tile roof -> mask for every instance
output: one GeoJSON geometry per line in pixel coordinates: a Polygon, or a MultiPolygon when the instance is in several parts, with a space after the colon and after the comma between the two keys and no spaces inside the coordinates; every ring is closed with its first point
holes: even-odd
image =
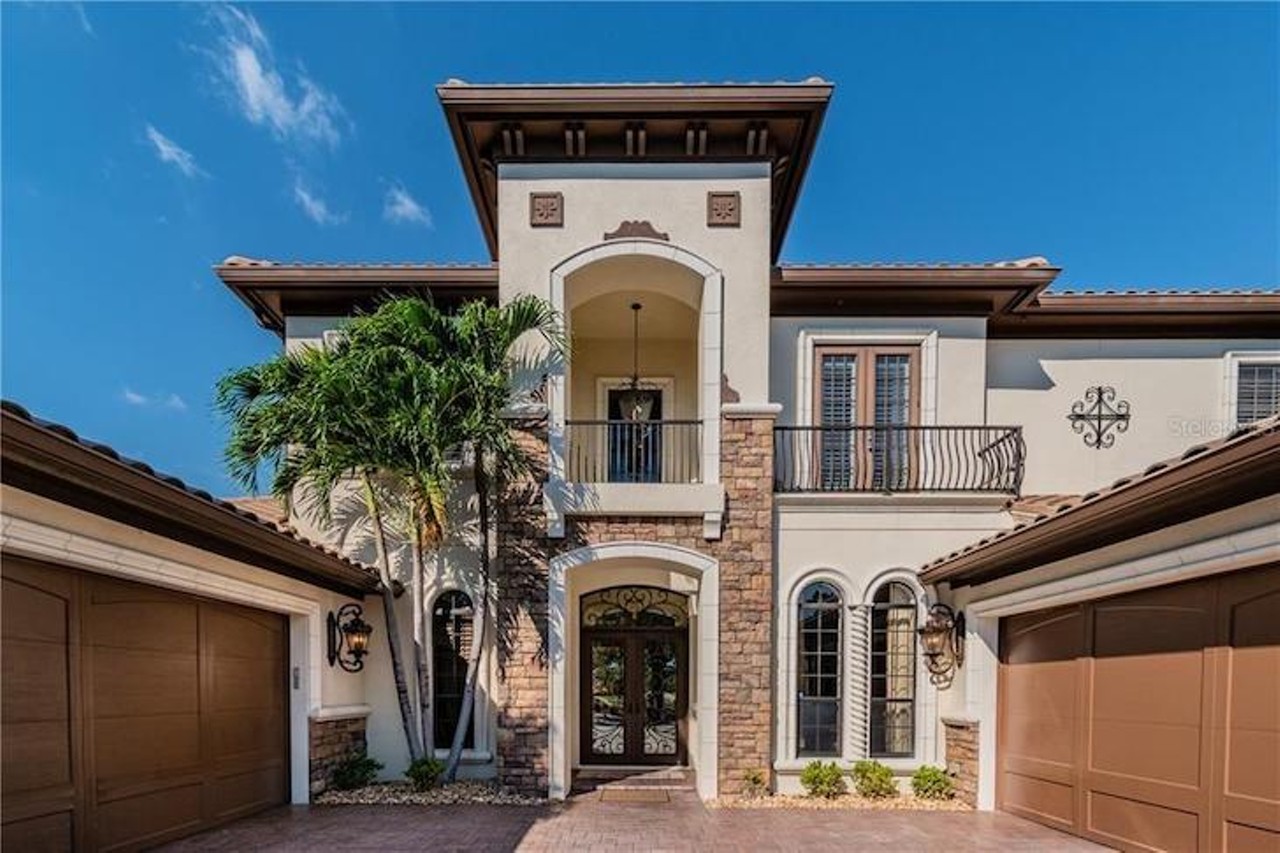
{"type": "Polygon", "coordinates": [[[83,438],[67,426],[37,418],[17,403],[7,400],[0,400],[0,411],[77,446],[107,459],[114,463],[179,491],[207,505],[219,508],[284,537],[307,546],[348,567],[372,575],[376,574],[373,568],[350,558],[338,550],[301,535],[284,521],[254,511],[238,502],[216,498],[207,491],[189,485],[180,479],[157,471],[144,462],[127,458],[110,446],[83,438]]]}
{"type": "MultiPolygon", "coordinates": [[[[1240,427],[1220,439],[1190,447],[1179,455],[1155,462],[1140,472],[1118,479],[1108,486],[1080,495],[1054,495],[1028,496],[1023,519],[1012,528],[994,534],[925,564],[920,571],[924,573],[936,573],[949,563],[1040,528],[1057,519],[1069,516],[1091,506],[1114,500],[1124,493],[1141,485],[1172,474],[1204,457],[1280,432],[1280,413],[1240,427]]],[[[1009,503],[1010,512],[1018,515],[1019,500],[1009,503]]]]}
{"type": "Polygon", "coordinates": [[[270,496],[225,497],[224,501],[261,519],[277,525],[291,526],[288,522],[288,512],[284,506],[277,498],[270,496]]]}
{"type": "Polygon", "coordinates": [[[458,78],[449,78],[441,85],[451,87],[501,88],[550,88],[561,89],[619,87],[706,87],[729,86],[769,86],[834,85],[834,83],[819,76],[811,76],[801,80],[743,81],[611,81],[556,83],[540,82],[510,83],[486,83],[469,81],[458,78]]]}
{"type": "Polygon", "coordinates": [[[293,269],[333,269],[337,270],[358,269],[383,270],[414,270],[469,269],[491,270],[497,268],[497,264],[492,262],[447,262],[439,263],[417,262],[332,262],[280,261],[253,258],[237,255],[231,255],[224,259],[219,266],[232,268],[293,269]]]}
{"type": "Polygon", "coordinates": [[[859,270],[902,269],[918,269],[923,270],[946,269],[1019,269],[1052,268],[1053,264],[1044,256],[1031,256],[1023,258],[985,262],[889,262],[783,263],[778,265],[782,270],[805,269],[859,270]]]}

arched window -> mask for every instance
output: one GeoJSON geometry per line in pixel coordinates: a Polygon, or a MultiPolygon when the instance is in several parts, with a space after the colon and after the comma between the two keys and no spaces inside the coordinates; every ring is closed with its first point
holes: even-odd
{"type": "Polygon", "coordinates": [[[799,756],[839,755],[841,750],[840,740],[842,651],[841,629],[842,619],[842,603],[839,591],[832,584],[819,581],[807,585],[800,594],[798,612],[797,752],[799,756]]]}
{"type": "MultiPolygon", "coordinates": [[[[438,597],[432,610],[432,636],[434,732],[434,743],[437,748],[448,748],[452,741],[460,714],[466,678],[467,660],[472,640],[474,608],[470,597],[461,591],[453,590],[444,593],[438,597]]],[[[474,748],[474,711],[464,739],[464,748],[474,748]]]]}
{"type": "Polygon", "coordinates": [[[915,731],[916,638],[915,632],[917,613],[915,594],[906,583],[891,580],[879,587],[874,594],[871,618],[870,753],[871,757],[909,757],[914,754],[915,731]]]}

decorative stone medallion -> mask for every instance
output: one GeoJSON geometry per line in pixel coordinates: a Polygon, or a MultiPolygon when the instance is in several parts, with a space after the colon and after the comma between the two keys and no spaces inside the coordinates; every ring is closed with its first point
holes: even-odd
{"type": "Polygon", "coordinates": [[[723,192],[712,191],[707,193],[707,226],[712,227],[741,227],[741,200],[739,191],[723,192]]]}
{"type": "Polygon", "coordinates": [[[562,227],[564,223],[564,206],[562,193],[556,192],[535,192],[530,194],[530,225],[534,227],[562,227]]]}

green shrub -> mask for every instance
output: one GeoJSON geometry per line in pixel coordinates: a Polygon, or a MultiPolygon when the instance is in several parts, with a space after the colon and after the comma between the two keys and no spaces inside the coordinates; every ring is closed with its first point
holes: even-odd
{"type": "Polygon", "coordinates": [[[943,768],[932,766],[922,766],[913,775],[911,781],[912,790],[916,796],[922,799],[951,799],[954,795],[954,785],[952,779],[943,768]]]}
{"type": "Polygon", "coordinates": [[[422,791],[435,787],[445,768],[444,763],[433,757],[423,757],[410,763],[405,773],[406,778],[411,782],[415,790],[422,791]]]}
{"type": "Polygon", "coordinates": [[[832,799],[847,793],[847,785],[844,774],[834,762],[826,763],[816,760],[809,763],[801,773],[800,781],[808,796],[832,799]]]}
{"type": "Polygon", "coordinates": [[[758,768],[753,768],[744,772],[742,793],[744,797],[755,799],[768,795],[768,778],[765,770],[758,768]]]}
{"type": "Polygon", "coordinates": [[[899,792],[891,770],[886,766],[875,760],[861,760],[856,763],[853,772],[856,790],[861,797],[872,799],[895,797],[899,792]]]}
{"type": "Polygon", "coordinates": [[[378,772],[384,765],[380,762],[363,754],[358,756],[349,757],[336,766],[332,773],[331,782],[332,786],[340,790],[351,790],[365,787],[372,783],[378,772]]]}

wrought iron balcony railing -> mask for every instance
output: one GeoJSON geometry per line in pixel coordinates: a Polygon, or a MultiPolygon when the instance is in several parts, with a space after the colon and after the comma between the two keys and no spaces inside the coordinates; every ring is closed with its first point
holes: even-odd
{"type": "Polygon", "coordinates": [[[1024,467],[1025,447],[1020,427],[976,426],[832,426],[810,427],[782,426],[775,428],[775,491],[786,493],[811,492],[875,492],[980,491],[1019,494],[1024,467]]]}
{"type": "Polygon", "coordinates": [[[702,422],[693,420],[630,421],[619,420],[568,420],[566,424],[567,457],[567,479],[572,482],[595,483],[699,483],[701,474],[702,438],[702,422]]]}

